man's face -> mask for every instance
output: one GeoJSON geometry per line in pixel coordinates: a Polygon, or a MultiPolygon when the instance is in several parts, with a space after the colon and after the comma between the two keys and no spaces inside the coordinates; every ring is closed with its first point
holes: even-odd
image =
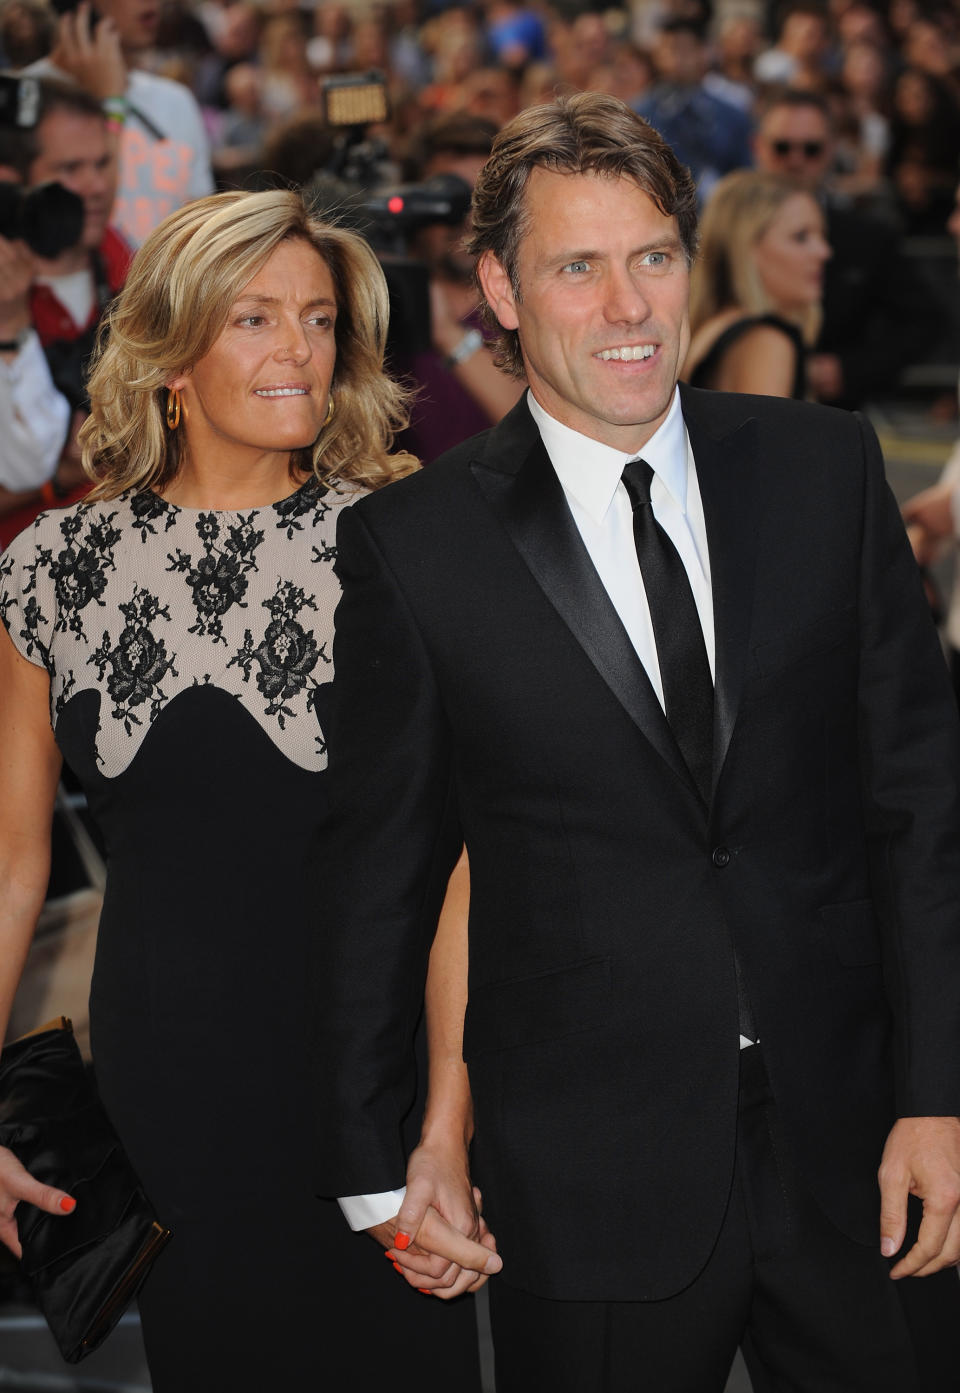
{"type": "Polygon", "coordinates": [[[160,0],[97,0],[96,7],[98,13],[114,22],[123,48],[127,53],[134,53],[150,47],[155,41],[160,21],[160,0]]]}
{"type": "Polygon", "coordinates": [[[764,171],[788,175],[801,181],[815,190],[825,177],[830,165],[832,153],[828,123],[823,113],[811,106],[773,106],[764,116],[755,136],[754,149],[757,167],[764,171]]]}
{"type": "Polygon", "coordinates": [[[674,32],[666,31],[660,37],[656,51],[657,64],[663,80],[682,86],[698,85],[702,81],[707,65],[705,47],[691,31],[679,30],[674,32]]]}
{"type": "Polygon", "coordinates": [[[28,183],[33,185],[49,180],[56,180],[83,199],[85,215],[81,246],[89,251],[98,247],[103,237],[114,201],[116,182],[115,162],[109,148],[105,122],[95,115],[58,109],[51,112],[39,124],[36,131],[39,153],[30,168],[28,183]]]}
{"type": "Polygon", "coordinates": [[[674,217],[665,217],[631,179],[557,173],[538,168],[531,174],[526,193],[527,231],[519,247],[517,295],[502,268],[489,254],[481,260],[480,273],[485,294],[503,327],[518,330],[527,377],[535,398],[553,417],[583,434],[630,454],[642,447],[666,417],[689,342],[688,313],[689,272],[674,217]]]}

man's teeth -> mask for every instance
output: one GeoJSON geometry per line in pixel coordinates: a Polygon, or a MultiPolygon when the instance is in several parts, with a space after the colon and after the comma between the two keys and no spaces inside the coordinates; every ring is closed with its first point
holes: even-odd
{"type": "Polygon", "coordinates": [[[267,389],[257,390],[255,394],[264,397],[281,397],[305,395],[308,394],[307,389],[301,388],[280,388],[276,389],[267,389]]]}
{"type": "Polygon", "coordinates": [[[650,344],[639,346],[627,346],[602,350],[597,356],[605,361],[614,360],[627,361],[644,359],[652,356],[655,351],[655,345],[650,344]]]}

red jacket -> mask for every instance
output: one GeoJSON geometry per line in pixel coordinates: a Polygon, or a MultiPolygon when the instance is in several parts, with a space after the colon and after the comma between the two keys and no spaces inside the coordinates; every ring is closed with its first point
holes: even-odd
{"type": "MultiPolygon", "coordinates": [[[[56,297],[52,289],[46,284],[35,284],[30,290],[30,305],[32,322],[44,347],[57,340],[74,340],[87,331],[99,318],[102,311],[101,294],[97,295],[88,320],[83,326],[77,326],[67,310],[56,297]]],[[[132,252],[120,233],[113,227],[108,226],[98,250],[104,285],[96,287],[111,296],[123,286],[132,258],[132,252]]]]}

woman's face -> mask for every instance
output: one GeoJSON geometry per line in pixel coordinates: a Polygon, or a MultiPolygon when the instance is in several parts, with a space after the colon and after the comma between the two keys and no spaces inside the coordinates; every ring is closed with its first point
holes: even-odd
{"type": "Polygon", "coordinates": [[[783,202],[769,225],[756,243],[754,249],[757,268],[762,283],[773,304],[786,313],[804,310],[818,303],[821,297],[824,264],[832,253],[825,237],[823,216],[816,200],[808,194],[798,191],[783,202]]]}
{"type": "Polygon", "coordinates": [[[336,354],[334,329],[337,311],[332,273],[317,251],[303,239],[292,239],[281,243],[232,304],[226,325],[206,355],[180,377],[168,383],[181,393],[182,425],[191,462],[197,468],[230,471],[287,458],[291,451],[311,446],[320,433],[327,411],[336,354]]]}

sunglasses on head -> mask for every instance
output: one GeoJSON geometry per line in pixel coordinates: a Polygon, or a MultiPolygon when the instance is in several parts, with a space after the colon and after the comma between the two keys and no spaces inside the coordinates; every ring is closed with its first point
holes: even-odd
{"type": "Polygon", "coordinates": [[[794,141],[783,139],[778,139],[771,142],[772,148],[776,155],[782,158],[794,152],[801,152],[806,159],[813,159],[822,155],[825,147],[825,142],[816,140],[794,141]]]}

